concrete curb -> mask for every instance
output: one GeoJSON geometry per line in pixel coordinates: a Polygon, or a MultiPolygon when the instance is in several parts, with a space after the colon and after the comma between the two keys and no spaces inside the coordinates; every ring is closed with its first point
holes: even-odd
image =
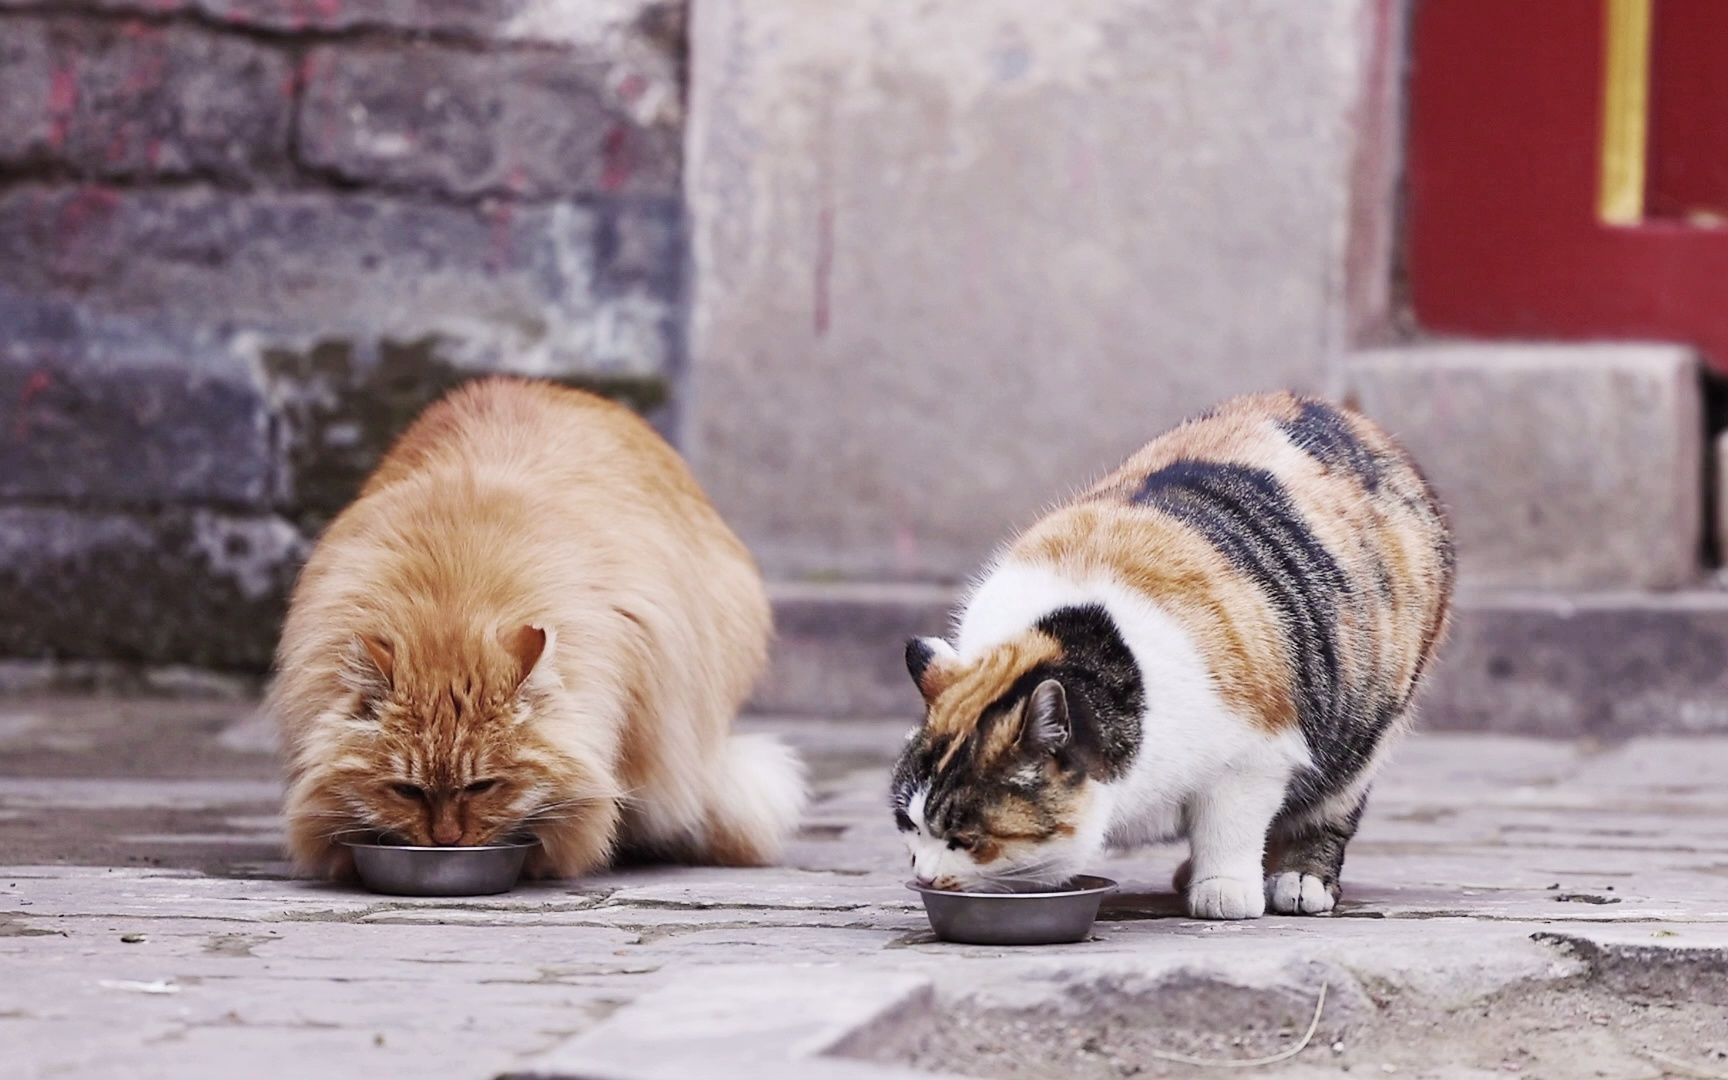
{"type": "Polygon", "coordinates": [[[687,971],[686,977],[627,1006],[601,1026],[557,1048],[531,1073],[515,1075],[573,1080],[679,1080],[696,1075],[715,1080],[941,1080],[941,1074],[827,1056],[841,1049],[853,1053],[866,1049],[856,1041],[901,1012],[927,1010],[935,1001],[929,978],[836,966],[743,966],[687,971]],[[715,994],[716,980],[728,987],[724,994],[715,994]]]}
{"type": "MultiPolygon", "coordinates": [[[[1533,591],[1465,593],[1458,598],[1453,632],[1422,701],[1421,725],[1427,729],[1617,738],[1650,733],[1728,732],[1728,591],[1696,590],[1672,593],[1618,592],[1577,594],[1533,591]]],[[[909,635],[943,632],[958,591],[938,585],[794,585],[772,588],[779,634],[771,667],[750,708],[771,715],[914,717],[919,703],[902,666],[900,643],[909,635]]]]}

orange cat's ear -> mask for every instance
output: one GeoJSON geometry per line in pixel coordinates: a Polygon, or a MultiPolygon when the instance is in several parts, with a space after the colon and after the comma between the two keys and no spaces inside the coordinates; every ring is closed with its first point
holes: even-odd
{"type": "Polygon", "coordinates": [[[387,683],[393,680],[395,658],[393,644],[381,638],[373,635],[361,635],[360,640],[377,671],[387,683]]]}
{"type": "Polygon", "coordinates": [[[394,647],[390,641],[376,635],[360,634],[351,643],[341,671],[341,678],[351,689],[368,697],[376,697],[388,692],[393,683],[395,659],[394,647]]]}
{"type": "Polygon", "coordinates": [[[950,685],[959,673],[959,655],[944,639],[933,637],[911,638],[906,644],[905,659],[909,673],[926,701],[931,703],[950,685]]]}
{"type": "Polygon", "coordinates": [[[555,634],[548,628],[531,625],[525,625],[500,634],[500,640],[515,665],[513,692],[531,681],[537,684],[557,683],[556,671],[551,661],[555,643],[555,634]]]}

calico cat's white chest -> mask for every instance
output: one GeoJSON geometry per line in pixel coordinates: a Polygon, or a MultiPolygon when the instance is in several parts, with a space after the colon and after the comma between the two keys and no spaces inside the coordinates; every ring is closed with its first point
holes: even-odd
{"type": "Polygon", "coordinates": [[[1145,800],[1115,800],[1105,839],[1110,847],[1120,850],[1129,850],[1142,846],[1181,839],[1185,835],[1184,812],[1184,799],[1170,798],[1145,800]]]}

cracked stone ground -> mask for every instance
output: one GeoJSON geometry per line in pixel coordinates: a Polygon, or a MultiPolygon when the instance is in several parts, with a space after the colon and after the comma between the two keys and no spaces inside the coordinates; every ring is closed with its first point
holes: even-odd
{"type": "Polygon", "coordinates": [[[475,900],[397,900],[290,878],[280,856],[274,767],[244,704],[42,698],[0,706],[0,1073],[11,1076],[537,1075],[595,1077],[881,1077],[956,1073],[990,1077],[1190,1075],[1165,1052],[1239,1059],[1295,1046],[1327,987],[1319,1030],[1306,1049],[1258,1075],[1357,1075],[1728,1076],[1728,738],[1663,738],[1604,745],[1439,734],[1411,738],[1379,785],[1348,863],[1346,901],[1336,916],[1209,925],[1184,918],[1167,882],[1180,854],[1168,847],[1113,858],[1097,869],[1124,882],[1087,943],[1017,951],[936,944],[903,878],[903,856],[884,809],[886,766],[905,722],[755,722],[795,740],[812,762],[818,799],[783,868],[637,868],[475,900]]]}

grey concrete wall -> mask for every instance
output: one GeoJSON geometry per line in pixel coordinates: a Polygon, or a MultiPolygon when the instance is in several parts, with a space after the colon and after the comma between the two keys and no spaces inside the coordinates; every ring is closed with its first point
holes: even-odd
{"type": "Polygon", "coordinates": [[[268,661],[286,588],[313,532],[344,502],[391,437],[431,398],[473,373],[513,369],[595,387],[653,411],[665,402],[677,357],[681,254],[683,4],[641,0],[0,0],[0,658],[102,659],[256,670],[268,661]]]}
{"type": "Polygon", "coordinates": [[[1109,0],[908,6],[887,0],[833,6],[787,0],[713,0],[696,6],[687,178],[694,265],[687,447],[711,492],[775,577],[953,579],[971,571],[1006,532],[1187,413],[1234,392],[1270,387],[1335,388],[1333,357],[1382,318],[1388,295],[1399,5],[1372,0],[1142,2],[1109,0]]]}

